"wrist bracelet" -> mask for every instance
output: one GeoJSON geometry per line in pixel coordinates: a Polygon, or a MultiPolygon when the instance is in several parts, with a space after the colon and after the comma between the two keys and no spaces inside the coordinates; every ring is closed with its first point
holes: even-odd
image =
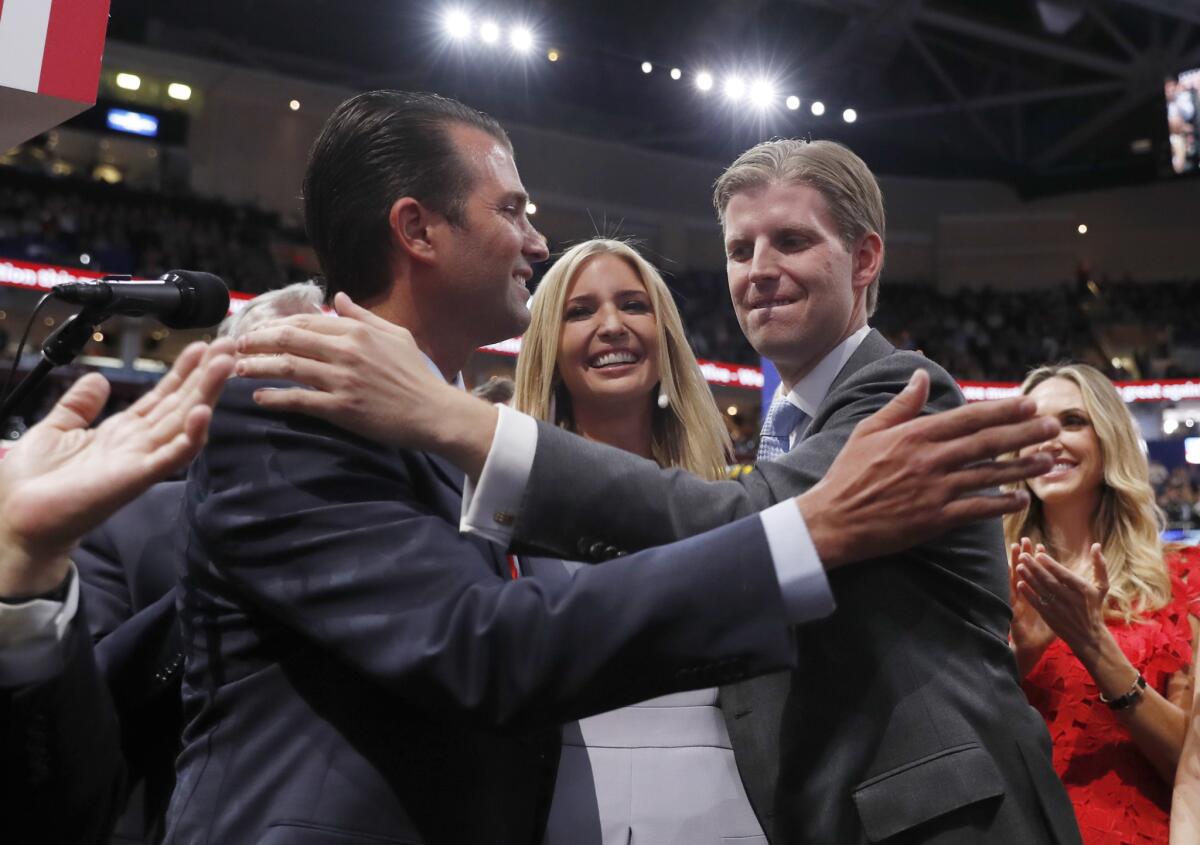
{"type": "Polygon", "coordinates": [[[1122,711],[1131,708],[1140,698],[1148,683],[1140,672],[1128,691],[1121,696],[1111,699],[1107,698],[1102,692],[1099,697],[1101,701],[1114,711],[1122,711]]]}

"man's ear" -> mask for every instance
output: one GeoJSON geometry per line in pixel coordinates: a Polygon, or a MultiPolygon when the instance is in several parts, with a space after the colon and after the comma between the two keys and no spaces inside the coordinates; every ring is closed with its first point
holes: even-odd
{"type": "Polygon", "coordinates": [[[855,248],[852,285],[857,289],[865,289],[880,273],[884,258],[884,245],[880,236],[874,232],[870,232],[860,238],[855,248]]]}
{"type": "Polygon", "coordinates": [[[402,197],[394,202],[389,212],[388,220],[391,237],[397,248],[413,260],[430,264],[435,258],[435,250],[433,230],[437,226],[446,222],[443,216],[433,211],[412,197],[402,197]]]}

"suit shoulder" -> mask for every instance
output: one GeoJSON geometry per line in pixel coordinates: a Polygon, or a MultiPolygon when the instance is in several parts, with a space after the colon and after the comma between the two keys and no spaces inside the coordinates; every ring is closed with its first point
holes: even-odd
{"type": "Polygon", "coordinates": [[[955,379],[939,364],[918,352],[905,350],[895,350],[867,364],[847,379],[846,386],[870,384],[875,391],[897,393],[903,389],[914,372],[922,368],[930,375],[930,395],[928,406],[934,410],[943,410],[965,404],[965,398],[955,379]]]}

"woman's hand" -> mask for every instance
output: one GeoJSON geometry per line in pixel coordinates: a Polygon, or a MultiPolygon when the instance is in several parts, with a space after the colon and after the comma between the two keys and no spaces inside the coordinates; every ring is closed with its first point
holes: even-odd
{"type": "Polygon", "coordinates": [[[1032,670],[1046,650],[1057,637],[1055,632],[1018,588],[1018,577],[1017,573],[1019,558],[1023,555],[1033,556],[1035,550],[1031,540],[1026,537],[1019,543],[1012,543],[1009,548],[1010,566],[1010,598],[1013,612],[1011,639],[1022,678],[1032,670]]]}
{"type": "Polygon", "coordinates": [[[1066,568],[1047,553],[1040,544],[1035,550],[1022,550],[1017,561],[1017,591],[1057,636],[1061,637],[1086,667],[1093,664],[1105,639],[1110,636],[1104,620],[1104,612],[1109,586],[1107,568],[1099,543],[1093,543],[1090,550],[1093,577],[1089,580],[1066,568]]]}

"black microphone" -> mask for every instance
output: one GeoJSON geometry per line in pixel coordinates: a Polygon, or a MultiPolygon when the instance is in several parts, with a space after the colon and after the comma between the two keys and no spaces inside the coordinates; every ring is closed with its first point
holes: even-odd
{"type": "Polygon", "coordinates": [[[156,282],[109,281],[108,277],[97,282],[59,284],[50,290],[56,299],[86,307],[95,314],[111,315],[118,314],[137,316],[149,314],[168,327],[178,329],[210,327],[218,323],[228,314],[229,292],[224,282],[215,275],[199,271],[173,270],[166,273],[156,282]]]}

